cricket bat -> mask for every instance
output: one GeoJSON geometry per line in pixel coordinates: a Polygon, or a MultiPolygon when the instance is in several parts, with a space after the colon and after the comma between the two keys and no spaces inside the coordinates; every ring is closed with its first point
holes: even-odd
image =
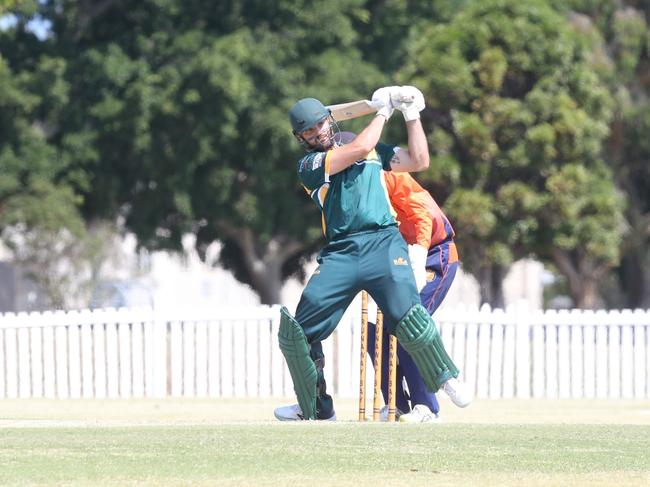
{"type": "Polygon", "coordinates": [[[327,106],[336,121],[343,121],[360,117],[376,112],[379,108],[372,105],[371,101],[367,100],[360,100],[351,102],[327,106]]]}
{"type": "MultiPolygon", "coordinates": [[[[327,106],[336,121],[343,121],[356,118],[377,112],[379,107],[374,105],[370,100],[359,100],[345,103],[327,106]]],[[[410,94],[403,94],[399,91],[393,95],[393,102],[408,102],[413,100],[415,98],[410,94]]]]}

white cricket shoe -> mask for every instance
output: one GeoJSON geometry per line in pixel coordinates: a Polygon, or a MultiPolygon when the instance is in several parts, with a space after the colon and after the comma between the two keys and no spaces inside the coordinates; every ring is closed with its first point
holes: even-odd
{"type": "Polygon", "coordinates": [[[473,394],[468,385],[455,378],[451,378],[443,384],[442,389],[449,397],[456,406],[463,408],[469,405],[473,399],[473,394]]]}
{"type": "MultiPolygon", "coordinates": [[[[302,414],[302,411],[299,404],[293,404],[291,405],[279,407],[274,410],[274,414],[277,419],[281,421],[298,421],[305,420],[302,414]]],[[[334,412],[330,418],[324,419],[327,421],[336,421],[336,415],[334,412]]]]}
{"type": "Polygon", "coordinates": [[[438,415],[430,410],[429,407],[423,404],[418,404],[413,407],[412,412],[401,415],[399,422],[417,423],[440,422],[440,419],[438,415]]]}
{"type": "MultiPolygon", "coordinates": [[[[388,422],[389,407],[387,406],[383,406],[380,411],[380,421],[384,422],[388,422]]],[[[395,412],[396,414],[396,420],[400,420],[399,419],[403,413],[400,409],[396,408],[395,412]]]]}

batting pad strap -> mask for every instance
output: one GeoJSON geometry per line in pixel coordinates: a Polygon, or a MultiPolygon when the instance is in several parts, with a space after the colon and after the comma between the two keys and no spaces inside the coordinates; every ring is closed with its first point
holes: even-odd
{"type": "Polygon", "coordinates": [[[435,392],[448,380],[459,375],[459,371],[447,353],[445,349],[435,324],[423,305],[414,305],[397,325],[395,333],[402,347],[410,354],[417,366],[427,387],[435,392]]]}
{"type": "Polygon", "coordinates": [[[286,308],[281,307],[281,319],[278,333],[279,345],[287,363],[293,382],[299,405],[305,419],[316,419],[317,373],[316,365],[310,356],[310,348],[303,330],[299,324],[290,314],[286,308]]]}

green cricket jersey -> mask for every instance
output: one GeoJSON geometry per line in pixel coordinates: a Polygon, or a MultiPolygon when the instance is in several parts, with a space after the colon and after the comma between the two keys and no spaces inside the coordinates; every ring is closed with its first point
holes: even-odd
{"type": "Polygon", "coordinates": [[[329,241],[345,235],[397,225],[383,179],[382,170],[390,171],[390,161],[394,155],[396,146],[380,143],[363,159],[359,160],[343,171],[333,175],[329,174],[329,152],[312,152],[303,157],[298,164],[298,175],[303,186],[322,212],[323,231],[329,241]]]}

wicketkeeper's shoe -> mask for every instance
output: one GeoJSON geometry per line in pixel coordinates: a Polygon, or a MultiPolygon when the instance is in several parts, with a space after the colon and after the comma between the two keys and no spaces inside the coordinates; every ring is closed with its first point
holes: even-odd
{"type": "MultiPolygon", "coordinates": [[[[300,421],[305,419],[302,414],[302,410],[298,404],[291,405],[279,407],[274,410],[274,414],[277,419],[281,421],[300,421]]],[[[334,411],[332,411],[332,415],[327,418],[323,418],[317,417],[318,420],[336,421],[336,415],[334,411]]]]}
{"type": "Polygon", "coordinates": [[[473,394],[469,387],[466,383],[462,382],[455,378],[451,378],[443,384],[442,389],[449,397],[456,406],[463,408],[469,405],[473,399],[473,394]]]}
{"type": "MultiPolygon", "coordinates": [[[[389,421],[388,420],[389,407],[388,406],[384,406],[380,411],[380,421],[385,422],[389,421]]],[[[399,419],[403,413],[400,409],[396,408],[396,419],[399,420],[399,419]]]]}
{"type": "Polygon", "coordinates": [[[420,423],[439,422],[440,420],[439,416],[435,413],[430,410],[428,406],[421,404],[417,404],[419,405],[415,405],[411,412],[401,415],[399,421],[401,422],[416,423],[420,423]]]}

